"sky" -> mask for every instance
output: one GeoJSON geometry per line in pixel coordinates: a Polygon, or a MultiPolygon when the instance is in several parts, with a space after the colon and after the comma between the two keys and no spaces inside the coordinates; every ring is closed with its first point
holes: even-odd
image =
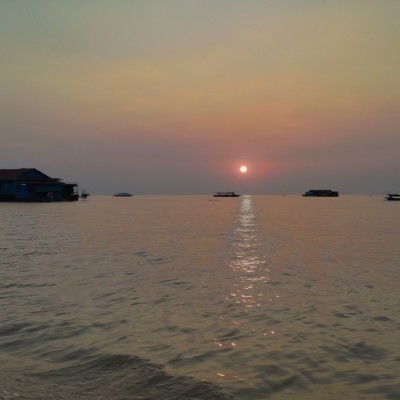
{"type": "Polygon", "coordinates": [[[0,168],[36,168],[50,176],[63,178],[94,194],[110,194],[121,191],[139,194],[212,194],[218,190],[253,194],[301,194],[310,189],[332,189],[344,194],[376,194],[400,191],[400,23],[400,1],[393,0],[35,0],[0,0],[0,168]],[[239,171],[240,165],[248,165],[246,174],[239,171]]]}

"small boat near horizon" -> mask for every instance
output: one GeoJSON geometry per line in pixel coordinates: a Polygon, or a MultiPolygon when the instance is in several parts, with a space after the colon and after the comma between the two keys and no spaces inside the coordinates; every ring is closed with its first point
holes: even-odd
{"type": "Polygon", "coordinates": [[[241,194],[237,194],[234,192],[217,192],[212,196],[215,197],[239,197],[240,195],[241,194]]]}
{"type": "Polygon", "coordinates": [[[339,197],[339,193],[338,191],[326,190],[310,190],[301,195],[304,197],[339,197]]]}
{"type": "Polygon", "coordinates": [[[387,194],[386,199],[388,201],[400,201],[400,194],[387,194]]]}
{"type": "Polygon", "coordinates": [[[89,193],[84,190],[82,190],[82,192],[80,196],[79,197],[83,199],[87,199],[90,195],[90,193],[89,193]]]}
{"type": "Polygon", "coordinates": [[[114,193],[113,196],[116,197],[132,197],[133,195],[133,194],[126,192],[117,192],[119,193],[114,193]]]}

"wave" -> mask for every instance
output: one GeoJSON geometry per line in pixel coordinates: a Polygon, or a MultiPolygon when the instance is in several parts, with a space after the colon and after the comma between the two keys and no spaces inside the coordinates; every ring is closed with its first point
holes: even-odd
{"type": "Polygon", "coordinates": [[[17,384],[7,389],[13,394],[28,399],[35,399],[49,397],[56,399],[77,399],[84,398],[88,400],[112,399],[117,400],[153,400],[157,399],[170,400],[234,400],[233,396],[224,392],[220,386],[206,381],[200,381],[188,376],[174,376],[167,373],[163,365],[155,364],[149,360],[134,356],[119,354],[105,354],[89,359],[88,354],[78,362],[64,367],[21,375],[14,379],[17,384]]]}

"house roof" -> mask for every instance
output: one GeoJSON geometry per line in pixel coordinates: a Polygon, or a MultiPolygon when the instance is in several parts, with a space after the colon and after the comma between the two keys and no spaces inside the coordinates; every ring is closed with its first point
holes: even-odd
{"type": "Polygon", "coordinates": [[[0,180],[8,180],[6,181],[15,180],[32,180],[39,181],[37,180],[44,181],[58,181],[58,178],[52,178],[46,175],[38,170],[34,168],[22,168],[18,169],[0,169],[0,180]]]}

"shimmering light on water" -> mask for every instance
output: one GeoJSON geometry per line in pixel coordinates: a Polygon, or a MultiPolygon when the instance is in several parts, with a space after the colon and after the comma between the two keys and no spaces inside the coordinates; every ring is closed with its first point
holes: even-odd
{"type": "Polygon", "coordinates": [[[262,244],[262,240],[259,236],[255,212],[253,208],[252,200],[251,196],[247,195],[242,198],[236,220],[236,225],[234,231],[233,249],[234,253],[230,265],[233,271],[237,273],[238,277],[234,285],[235,289],[231,294],[232,299],[230,301],[239,304],[241,303],[247,307],[257,307],[261,306],[260,301],[264,294],[264,287],[260,287],[259,285],[268,281],[268,276],[263,274],[270,272],[266,266],[266,261],[262,258],[260,248],[262,244]]]}
{"type": "Polygon", "coordinates": [[[0,204],[0,359],[7,368],[0,371],[0,400],[14,393],[21,398],[112,398],[227,399],[230,392],[237,400],[292,399],[400,399],[398,340],[400,317],[398,286],[400,279],[400,247],[398,243],[400,220],[400,204],[387,202],[378,196],[344,196],[333,199],[315,199],[296,196],[245,196],[217,201],[207,196],[136,196],[128,199],[94,196],[87,201],[58,204],[0,204]],[[221,384],[225,394],[216,386],[201,384],[202,379],[221,384]],[[180,378],[167,377],[165,371],[180,378]]]}

